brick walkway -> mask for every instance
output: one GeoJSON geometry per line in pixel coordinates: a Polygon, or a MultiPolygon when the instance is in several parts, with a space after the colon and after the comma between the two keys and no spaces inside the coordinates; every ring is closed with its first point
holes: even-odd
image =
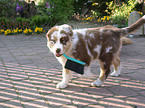
{"type": "Polygon", "coordinates": [[[55,87],[57,83],[61,80],[61,66],[52,54],[48,50],[46,46],[46,40],[45,36],[24,36],[20,35],[14,36],[8,36],[0,35],[0,108],[11,108],[9,107],[18,108],[52,108],[86,108],[118,108],[144,108],[145,106],[145,38],[130,38],[135,43],[131,45],[124,45],[121,52],[122,74],[118,77],[109,77],[105,83],[103,87],[90,87],[90,83],[98,77],[99,73],[99,65],[97,61],[93,63],[91,71],[96,74],[93,79],[82,79],[77,76],[79,75],[74,73],[73,78],[68,88],[64,89],[56,89],[55,87]]]}

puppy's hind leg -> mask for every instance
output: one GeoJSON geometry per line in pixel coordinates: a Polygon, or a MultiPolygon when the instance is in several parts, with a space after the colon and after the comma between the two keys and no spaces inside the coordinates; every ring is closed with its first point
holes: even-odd
{"type": "Polygon", "coordinates": [[[91,86],[95,86],[94,87],[98,86],[102,86],[103,85],[105,80],[108,76],[110,72],[111,61],[107,62],[108,61],[101,61],[100,59],[99,63],[100,61],[100,68],[101,66],[100,72],[101,70],[99,78],[95,81],[91,83],[91,86]]]}
{"type": "Polygon", "coordinates": [[[63,78],[61,82],[57,84],[56,88],[66,88],[68,86],[69,80],[70,80],[72,76],[72,72],[67,69],[63,68],[62,76],[63,78]]]}
{"type": "Polygon", "coordinates": [[[120,75],[121,73],[121,71],[120,60],[119,56],[116,56],[116,58],[114,58],[113,62],[112,62],[114,67],[114,71],[109,75],[113,76],[117,76],[116,77],[120,75]]]}

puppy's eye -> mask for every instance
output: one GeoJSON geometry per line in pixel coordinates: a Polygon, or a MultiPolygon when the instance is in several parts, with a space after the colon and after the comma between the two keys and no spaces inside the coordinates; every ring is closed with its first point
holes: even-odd
{"type": "Polygon", "coordinates": [[[68,40],[68,38],[66,37],[64,37],[60,39],[60,41],[63,45],[67,45],[66,44],[68,40]]]}

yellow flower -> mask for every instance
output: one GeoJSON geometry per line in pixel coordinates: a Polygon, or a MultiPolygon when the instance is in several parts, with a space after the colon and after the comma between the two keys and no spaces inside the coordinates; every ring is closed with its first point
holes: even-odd
{"type": "Polygon", "coordinates": [[[29,30],[27,31],[31,33],[33,31],[31,29],[27,29],[29,30]]]}
{"type": "Polygon", "coordinates": [[[37,32],[39,28],[37,26],[35,29],[35,32],[37,32]]]}
{"type": "Polygon", "coordinates": [[[100,18],[96,21],[101,22],[101,19],[100,18]]]}
{"type": "Polygon", "coordinates": [[[32,34],[33,30],[25,28],[27,29],[23,30],[23,33],[26,34],[32,34]]]}
{"type": "Polygon", "coordinates": [[[23,32],[23,33],[28,34],[28,29],[26,28],[23,32]]]}
{"type": "Polygon", "coordinates": [[[89,20],[91,18],[89,17],[86,19],[89,20]]]}
{"type": "Polygon", "coordinates": [[[22,29],[18,30],[19,33],[23,32],[22,31],[22,29]]]}
{"type": "Polygon", "coordinates": [[[13,29],[12,33],[13,32],[15,34],[19,33],[18,32],[18,29],[13,29]]]}
{"type": "Polygon", "coordinates": [[[110,20],[110,16],[105,16],[107,17],[107,21],[109,21],[110,20]]]}
{"type": "Polygon", "coordinates": [[[41,27],[42,28],[36,27],[34,31],[36,34],[39,34],[43,32],[43,28],[41,27]]]}
{"type": "Polygon", "coordinates": [[[9,34],[7,32],[7,31],[4,31],[5,35],[9,34]]]}
{"type": "Polygon", "coordinates": [[[11,33],[11,29],[8,29],[6,30],[8,34],[11,33]]]}
{"type": "Polygon", "coordinates": [[[139,11],[137,11],[139,14],[143,15],[143,13],[139,11]]]}
{"type": "Polygon", "coordinates": [[[0,32],[3,33],[4,33],[4,29],[1,29],[0,32]]]}

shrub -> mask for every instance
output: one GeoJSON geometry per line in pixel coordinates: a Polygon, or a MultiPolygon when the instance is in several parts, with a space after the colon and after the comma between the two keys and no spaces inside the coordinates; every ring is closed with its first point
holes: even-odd
{"type": "Polygon", "coordinates": [[[126,21],[129,17],[129,12],[130,14],[133,10],[134,12],[134,9],[136,5],[138,0],[129,0],[127,5],[126,3],[125,5],[124,1],[120,7],[120,5],[116,5],[112,2],[114,1],[112,1],[108,3],[105,3],[109,6],[108,7],[106,11],[107,12],[109,13],[113,23],[120,24],[122,23],[123,25],[123,23],[126,24],[126,21]],[[108,11],[111,10],[111,12],[108,11]]]}
{"type": "Polygon", "coordinates": [[[47,22],[49,22],[49,25],[53,25],[57,23],[61,23],[59,22],[64,23],[64,22],[69,20],[67,19],[72,16],[70,15],[72,15],[74,11],[73,4],[74,0],[44,0],[39,2],[37,7],[38,13],[39,15],[44,16],[49,16],[49,20],[51,20],[47,22]]]}
{"type": "Polygon", "coordinates": [[[32,29],[33,28],[37,26],[40,27],[43,27],[41,26],[45,24],[45,21],[46,23],[49,19],[49,16],[47,15],[36,15],[32,17],[31,20],[31,25],[33,25],[32,29]]]}
{"type": "Polygon", "coordinates": [[[14,13],[15,15],[15,10],[16,4],[17,3],[13,2],[13,0],[0,0],[0,17],[4,16],[7,17],[12,17],[13,15],[14,13]]]}
{"type": "Polygon", "coordinates": [[[108,16],[108,13],[104,11],[108,8],[107,7],[106,2],[109,2],[113,0],[104,0],[106,1],[99,0],[95,1],[97,0],[91,0],[94,1],[92,5],[93,6],[93,10],[97,13],[98,16],[100,16],[100,18],[104,16],[108,16]]]}
{"type": "Polygon", "coordinates": [[[74,4],[73,2],[75,12],[76,14],[80,14],[81,15],[83,7],[84,7],[84,4],[87,4],[88,0],[74,0],[74,4]]]}
{"type": "Polygon", "coordinates": [[[5,17],[0,17],[0,29],[6,29],[7,27],[7,23],[9,20],[5,17]]]}
{"type": "Polygon", "coordinates": [[[26,18],[18,17],[16,19],[17,22],[25,22],[27,19],[26,18]]]}
{"type": "Polygon", "coordinates": [[[14,20],[15,19],[9,19],[5,17],[0,17],[0,29],[5,29],[3,30],[10,29],[14,29],[19,28],[17,29],[21,29],[25,30],[23,29],[28,28],[30,29],[30,28],[34,30],[36,26],[37,27],[43,27],[47,25],[49,26],[53,26],[55,24],[52,19],[51,16],[46,15],[40,16],[42,15],[37,15],[33,16],[34,17],[28,19],[24,18],[18,17],[14,20]]]}
{"type": "Polygon", "coordinates": [[[58,23],[59,22],[60,23],[61,22],[62,23],[69,20],[67,19],[73,14],[74,10],[73,6],[72,3],[73,5],[73,0],[49,0],[49,1],[51,8],[47,8],[47,11],[55,22],[58,23]]]}

